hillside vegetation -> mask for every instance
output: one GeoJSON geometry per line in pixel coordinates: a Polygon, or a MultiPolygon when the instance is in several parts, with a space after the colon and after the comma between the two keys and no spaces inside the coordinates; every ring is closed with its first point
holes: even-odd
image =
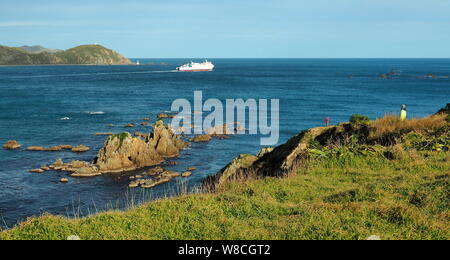
{"type": "Polygon", "coordinates": [[[46,48],[42,46],[38,45],[30,46],[25,45],[23,46],[17,47],[19,48],[26,51],[30,53],[40,53],[44,52],[53,53],[60,51],[62,51],[57,49],[52,49],[46,48]]]}
{"type": "Polygon", "coordinates": [[[0,46],[0,65],[59,65],[63,64],[86,65],[106,65],[127,64],[131,64],[131,61],[115,51],[108,49],[100,45],[84,45],[63,51],[50,52],[44,51],[34,52],[29,52],[22,48],[16,48],[12,47],[0,46]]]}
{"type": "Polygon", "coordinates": [[[65,239],[72,234],[84,239],[366,239],[370,236],[377,236],[382,239],[450,239],[450,129],[447,112],[429,117],[402,122],[391,116],[367,122],[357,122],[307,130],[294,137],[286,143],[274,149],[267,149],[257,155],[242,155],[221,171],[217,177],[209,179],[205,184],[212,184],[211,192],[164,199],[131,208],[127,211],[110,211],[83,218],[69,219],[58,216],[46,215],[28,220],[14,228],[0,233],[0,239],[65,239]]]}

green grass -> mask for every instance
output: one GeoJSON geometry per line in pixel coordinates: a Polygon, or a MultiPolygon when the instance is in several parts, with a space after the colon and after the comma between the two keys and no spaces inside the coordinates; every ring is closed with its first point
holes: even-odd
{"type": "Polygon", "coordinates": [[[305,163],[305,167],[286,178],[267,178],[255,180],[239,181],[229,183],[215,193],[188,195],[151,202],[124,212],[112,211],[97,214],[90,217],[73,219],[49,215],[29,219],[15,228],[0,233],[0,239],[65,239],[70,235],[76,235],[83,239],[365,239],[372,235],[377,235],[384,239],[449,239],[450,201],[449,179],[450,173],[450,152],[427,151],[423,152],[407,151],[397,148],[390,148],[395,156],[389,160],[382,154],[353,154],[352,159],[334,154],[315,158],[305,163]]]}

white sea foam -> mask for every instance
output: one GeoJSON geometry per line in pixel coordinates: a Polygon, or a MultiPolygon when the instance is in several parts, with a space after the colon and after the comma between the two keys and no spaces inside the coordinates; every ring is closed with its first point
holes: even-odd
{"type": "Polygon", "coordinates": [[[98,115],[105,114],[105,112],[101,111],[87,111],[84,113],[92,115],[98,115]]]}
{"type": "Polygon", "coordinates": [[[62,117],[64,118],[60,118],[60,120],[70,120],[70,118],[68,117],[62,117]]]}

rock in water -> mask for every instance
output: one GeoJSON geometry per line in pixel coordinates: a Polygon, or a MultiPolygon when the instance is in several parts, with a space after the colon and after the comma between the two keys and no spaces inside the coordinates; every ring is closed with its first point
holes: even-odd
{"type": "Polygon", "coordinates": [[[192,172],[188,171],[183,173],[180,175],[183,177],[188,177],[192,175],[192,172]]]}
{"type": "Polygon", "coordinates": [[[18,142],[14,140],[9,140],[11,141],[6,142],[3,146],[4,149],[11,150],[19,149],[21,146],[18,142]]]}
{"type": "Polygon", "coordinates": [[[40,168],[38,169],[34,169],[30,170],[30,172],[35,173],[41,173],[45,172],[45,170],[40,168]]]}
{"type": "Polygon", "coordinates": [[[30,146],[26,148],[28,149],[26,150],[31,151],[45,151],[45,148],[41,146],[30,146]]]}
{"type": "Polygon", "coordinates": [[[161,113],[157,115],[157,119],[169,118],[168,117],[170,116],[164,113],[161,113]]]}
{"type": "Polygon", "coordinates": [[[212,138],[212,136],[208,134],[204,134],[206,135],[198,135],[190,139],[191,142],[209,142],[212,138]]]}
{"type": "Polygon", "coordinates": [[[181,136],[176,135],[169,126],[160,125],[155,127],[153,133],[147,138],[134,137],[127,132],[111,136],[106,140],[103,147],[98,153],[97,157],[90,166],[81,168],[72,175],[80,177],[98,175],[104,173],[111,173],[129,171],[145,167],[157,165],[163,162],[167,158],[178,156],[180,150],[188,145],[182,140],[181,136]]]}
{"type": "Polygon", "coordinates": [[[80,145],[75,147],[74,147],[70,150],[73,152],[77,153],[86,152],[90,150],[90,148],[84,145],[80,145]]]}

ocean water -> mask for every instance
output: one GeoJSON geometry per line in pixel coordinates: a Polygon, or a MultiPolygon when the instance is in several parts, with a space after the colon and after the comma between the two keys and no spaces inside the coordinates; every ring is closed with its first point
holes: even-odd
{"type": "Polygon", "coordinates": [[[260,149],[259,136],[241,135],[224,140],[216,140],[202,144],[194,144],[175,160],[180,164],[165,168],[182,171],[191,166],[199,168],[190,178],[171,182],[146,191],[127,189],[129,173],[118,175],[106,175],[93,178],[76,179],[69,177],[70,183],[60,184],[59,179],[69,175],[62,172],[29,173],[29,170],[54,161],[59,158],[65,160],[92,160],[104,142],[106,136],[95,136],[96,132],[150,131],[140,125],[134,129],[124,129],[126,123],[140,123],[144,117],[155,118],[158,113],[169,110],[173,100],[180,98],[192,100],[194,91],[201,90],[205,98],[280,99],[280,144],[305,128],[323,125],[326,117],[331,117],[331,123],[346,121],[352,113],[366,114],[372,118],[380,117],[387,113],[398,113],[401,104],[407,104],[409,116],[420,117],[433,113],[450,101],[450,59],[214,59],[217,71],[202,73],[180,73],[173,70],[190,59],[171,59],[167,60],[139,59],[142,66],[60,66],[0,67],[0,144],[12,139],[22,143],[22,149],[13,151],[0,150],[0,226],[12,227],[17,222],[46,212],[67,216],[84,215],[110,208],[123,208],[134,199],[145,200],[176,194],[180,189],[192,190],[207,176],[215,173],[240,153],[255,153],[260,149]],[[29,145],[51,146],[61,144],[87,144],[93,150],[82,154],[67,152],[32,152],[24,150],[29,145]],[[399,74],[389,79],[382,79],[378,75],[394,70],[399,74]],[[430,72],[439,77],[433,78],[423,77],[430,72]],[[67,117],[71,120],[60,120],[67,117]]]}

